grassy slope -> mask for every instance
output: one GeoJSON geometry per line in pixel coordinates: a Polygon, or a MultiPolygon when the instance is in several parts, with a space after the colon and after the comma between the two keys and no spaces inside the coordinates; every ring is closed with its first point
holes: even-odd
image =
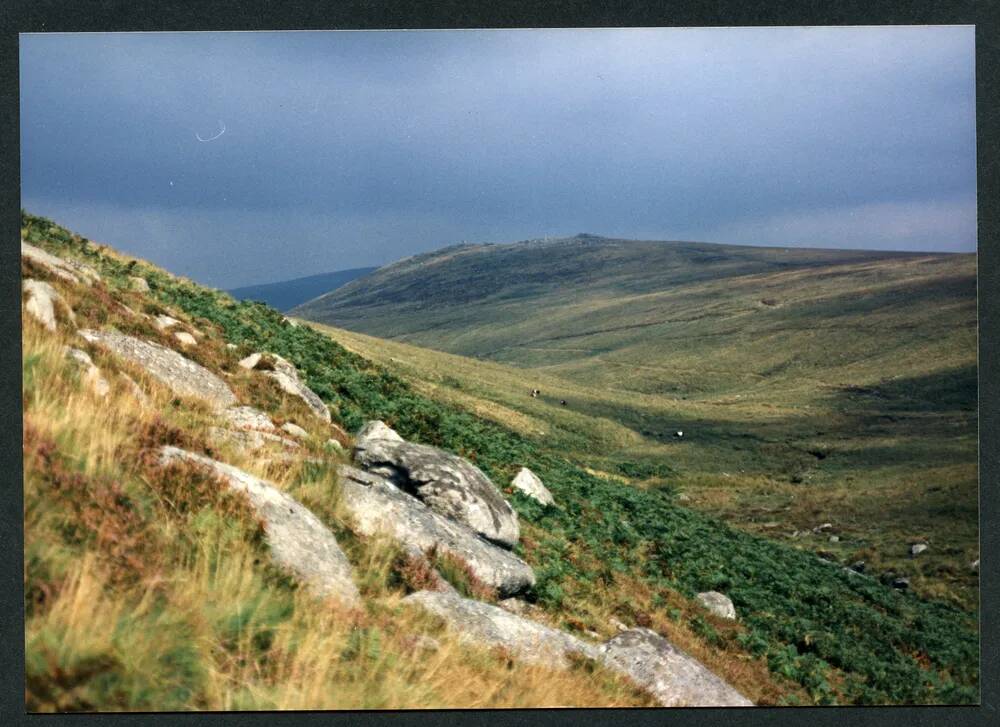
{"type": "MultiPolygon", "coordinates": [[[[921,590],[975,607],[978,581],[967,565],[978,558],[975,257],[971,256],[814,251],[589,239],[499,246],[464,246],[419,256],[379,270],[362,285],[348,286],[297,311],[303,316],[422,346],[511,364],[529,372],[497,374],[497,368],[483,367],[489,398],[520,414],[566,398],[567,412],[544,408],[543,421],[575,421],[576,429],[561,431],[560,444],[595,468],[617,472],[623,459],[640,466],[632,473],[670,473],[658,479],[684,490],[696,505],[752,531],[783,537],[829,520],[838,527],[841,543],[806,538],[807,547],[828,549],[847,562],[864,558],[874,569],[906,572],[921,590]],[[907,544],[922,538],[932,543],[926,560],[909,561],[907,544]],[[526,399],[531,386],[542,388],[542,402],[526,399]]],[[[416,379],[441,367],[432,354],[409,350],[395,358],[417,364],[416,379]]],[[[391,350],[391,345],[347,337],[367,356],[391,350]]],[[[475,388],[476,369],[461,363],[463,391],[475,388]]]]}
{"type": "MultiPolygon", "coordinates": [[[[131,419],[129,407],[89,403],[72,416],[59,415],[72,379],[60,368],[62,360],[29,323],[25,335],[25,429],[48,436],[26,437],[26,589],[29,599],[28,652],[38,700],[51,707],[53,688],[65,699],[103,699],[119,706],[332,705],[512,704],[544,699],[632,702],[637,698],[605,676],[600,692],[580,673],[559,682],[549,674],[504,671],[494,656],[444,650],[450,657],[434,666],[404,655],[404,639],[414,627],[391,607],[406,580],[378,548],[351,540],[349,524],[338,521],[331,470],[263,471],[319,512],[349,546],[372,603],[350,630],[320,621],[330,613],[297,601],[290,584],[272,575],[253,554],[252,530],[230,534],[240,545],[210,548],[233,518],[213,518],[220,496],[151,476],[141,465],[141,446],[180,437],[199,449],[207,422],[198,409],[161,396],[155,408],[167,425],[131,419]],[[93,482],[76,488],[65,502],[54,495],[64,487],[66,467],[126,488],[127,515],[99,508],[81,531],[78,507],[104,491],[93,482]],[[113,527],[139,527],[149,548],[123,553],[100,538],[105,520],[113,527]],[[108,609],[84,609],[100,596],[120,610],[122,628],[112,631],[96,622],[108,609]],[[247,581],[247,600],[231,584],[247,581]],[[98,575],[77,565],[94,562],[98,575]],[[121,695],[107,687],[125,682],[121,695]]],[[[552,624],[610,635],[610,616],[658,628],[757,701],[928,702],[975,701],[977,693],[977,636],[974,618],[951,606],[892,591],[871,580],[852,577],[812,556],[737,531],[673,503],[663,492],[643,491],[588,473],[542,439],[529,437],[414,392],[404,381],[305,327],[285,324],[278,313],[259,304],[240,303],[137,262],[152,289],[148,310],[170,309],[209,333],[210,343],[193,352],[206,364],[231,373],[242,399],[279,410],[292,405],[258,389],[235,368],[235,357],[248,350],[270,350],[291,358],[348,429],[371,417],[383,418],[405,435],[470,456],[499,484],[523,464],[541,474],[561,505],[543,510],[516,494],[509,495],[525,526],[519,550],[540,576],[535,596],[552,624]],[[694,592],[712,587],[729,592],[742,616],[742,624],[719,622],[691,603],[694,592]]],[[[78,256],[99,267],[109,282],[109,296],[141,309],[145,301],[122,289],[127,262],[38,218],[23,216],[24,237],[59,254],[78,256]]],[[[89,301],[85,322],[135,326],[108,306],[89,301]]],[[[263,461],[234,461],[258,472],[263,461]]],[[[100,365],[113,372],[117,363],[101,357],[100,365]]]]}

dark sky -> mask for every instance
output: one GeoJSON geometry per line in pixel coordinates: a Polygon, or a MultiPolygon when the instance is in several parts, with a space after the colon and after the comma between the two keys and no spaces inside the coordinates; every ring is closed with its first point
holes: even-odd
{"type": "Polygon", "coordinates": [[[458,242],[500,242],[584,232],[633,238],[836,247],[971,251],[976,245],[974,31],[969,27],[941,27],[385,32],[42,34],[20,36],[22,205],[87,235],[212,286],[234,287],[386,262],[458,242]]]}

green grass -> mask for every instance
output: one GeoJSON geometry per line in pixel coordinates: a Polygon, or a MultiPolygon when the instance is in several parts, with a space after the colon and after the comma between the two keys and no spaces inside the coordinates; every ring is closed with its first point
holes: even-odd
{"type": "MultiPolygon", "coordinates": [[[[551,617],[569,624],[587,611],[625,613],[640,601],[656,612],[647,617],[667,630],[672,622],[698,635],[699,645],[735,662],[757,656],[764,659],[776,686],[787,680],[787,693],[818,703],[964,703],[978,700],[978,635],[975,615],[945,602],[894,591],[873,580],[851,576],[811,554],[734,529],[712,517],[677,505],[667,489],[640,489],[590,473],[555,441],[523,434],[417,392],[401,378],[308,327],[289,325],[276,311],[180,280],[141,262],[132,266],[42,219],[23,214],[22,235],[58,254],[77,256],[97,266],[112,286],[123,284],[125,275],[139,271],[149,280],[153,299],[174,307],[246,350],[268,350],[285,356],[303,370],[307,383],[331,405],[339,421],[352,430],[369,418],[382,418],[407,438],[441,446],[474,460],[501,487],[521,464],[533,468],[554,494],[560,507],[545,509],[514,493],[510,496],[522,519],[525,535],[517,550],[535,567],[539,582],[533,596],[551,617]],[[743,619],[740,628],[713,625],[684,598],[709,588],[726,591],[743,619]]],[[[614,424],[607,431],[621,434],[614,424]]]]}

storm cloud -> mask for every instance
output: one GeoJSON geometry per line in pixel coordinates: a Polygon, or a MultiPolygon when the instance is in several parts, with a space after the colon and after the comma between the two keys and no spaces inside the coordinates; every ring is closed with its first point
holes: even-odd
{"type": "Polygon", "coordinates": [[[976,243],[974,36],[972,27],[823,28],[96,34],[36,34],[20,36],[22,205],[85,234],[210,285],[229,287],[369,265],[464,241],[504,241],[584,232],[635,238],[835,247],[972,251],[976,243]]]}

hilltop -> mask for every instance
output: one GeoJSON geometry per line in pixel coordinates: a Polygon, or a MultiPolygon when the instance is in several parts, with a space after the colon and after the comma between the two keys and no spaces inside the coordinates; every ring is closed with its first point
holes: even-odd
{"type": "Polygon", "coordinates": [[[397,374],[258,302],[237,301],[80,237],[44,219],[22,214],[26,698],[29,709],[281,709],[671,704],[666,687],[686,689],[680,703],[939,703],[974,702],[978,697],[978,635],[975,615],[940,600],[922,597],[788,546],[748,534],[681,505],[667,488],[646,489],[592,472],[557,443],[474,413],[461,403],[416,390],[397,374]],[[471,476],[496,517],[478,522],[447,496],[452,486],[420,473],[429,456],[471,476]],[[621,664],[668,641],[683,651],[659,650],[652,682],[621,664]],[[538,476],[555,503],[545,505],[515,486],[525,467],[538,476]],[[542,636],[561,657],[540,659],[514,637],[519,631],[542,636]],[[405,526],[436,544],[416,553],[399,528],[405,526]],[[734,615],[716,607],[711,591],[731,598],[734,615]],[[394,515],[373,518],[374,501],[394,515]]]}
{"type": "Polygon", "coordinates": [[[285,311],[304,303],[318,296],[332,291],[353,280],[366,275],[375,270],[375,267],[364,267],[338,271],[288,280],[241,287],[226,291],[238,300],[255,300],[263,302],[281,311],[285,311]]]}

